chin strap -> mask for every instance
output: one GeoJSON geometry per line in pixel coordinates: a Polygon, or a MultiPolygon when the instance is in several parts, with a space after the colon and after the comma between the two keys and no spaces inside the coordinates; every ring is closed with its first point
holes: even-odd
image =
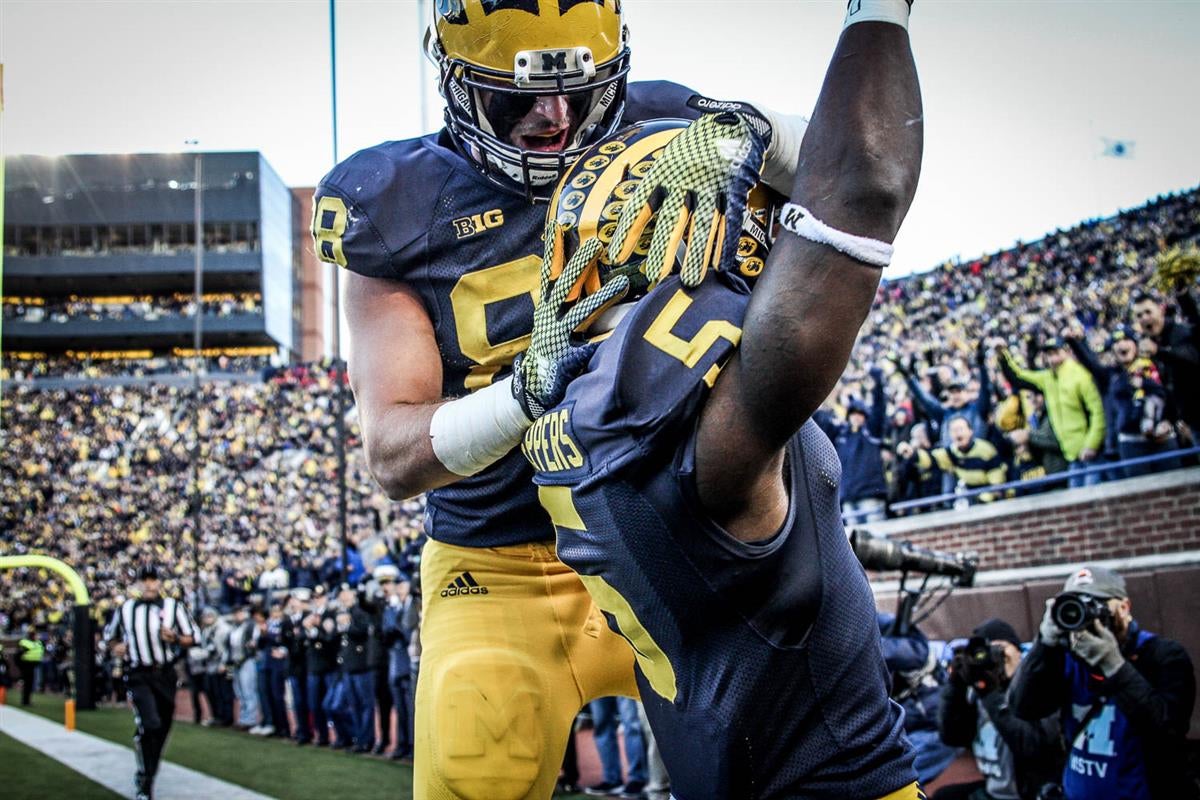
{"type": "Polygon", "coordinates": [[[893,245],[882,241],[847,233],[833,228],[822,222],[802,206],[794,203],[786,203],[781,210],[780,222],[783,228],[801,237],[817,243],[826,245],[852,258],[871,266],[883,268],[889,265],[894,251],[893,245]]]}

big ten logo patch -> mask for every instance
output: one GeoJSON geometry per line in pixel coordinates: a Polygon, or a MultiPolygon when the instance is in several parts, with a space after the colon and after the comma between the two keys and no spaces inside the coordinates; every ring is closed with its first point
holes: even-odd
{"type": "Polygon", "coordinates": [[[447,784],[459,797],[495,800],[517,800],[527,794],[540,772],[544,748],[543,731],[544,726],[543,689],[534,665],[508,652],[476,650],[465,654],[438,678],[439,698],[434,707],[437,766],[447,784]]]}
{"type": "Polygon", "coordinates": [[[493,209],[482,213],[451,220],[458,239],[468,238],[488,230],[500,227],[504,224],[504,217],[501,209],[493,209]]]}

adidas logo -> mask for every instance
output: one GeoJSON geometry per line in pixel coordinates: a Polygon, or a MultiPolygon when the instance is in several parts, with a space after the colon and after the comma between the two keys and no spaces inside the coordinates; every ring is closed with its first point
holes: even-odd
{"type": "Polygon", "coordinates": [[[445,588],[440,593],[442,597],[446,597],[462,595],[485,595],[489,593],[487,587],[480,586],[473,577],[470,572],[464,572],[445,588]]]}

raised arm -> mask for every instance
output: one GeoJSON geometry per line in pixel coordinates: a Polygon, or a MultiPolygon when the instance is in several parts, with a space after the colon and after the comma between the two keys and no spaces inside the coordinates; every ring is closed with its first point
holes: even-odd
{"type": "MultiPolygon", "coordinates": [[[[784,446],[830,392],[846,364],[857,333],[871,305],[880,279],[880,269],[808,238],[783,231],[773,247],[766,270],[755,289],[745,319],[741,348],[720,376],[702,414],[697,449],[699,494],[710,513],[737,535],[755,536],[782,519],[781,459],[784,446]]],[[[921,97],[907,32],[900,24],[865,22],[847,26],[839,41],[802,146],[792,200],[829,227],[854,236],[892,242],[913,198],[920,168],[923,133],[921,97]]]]}
{"type": "Polygon", "coordinates": [[[973,404],[981,420],[987,420],[992,410],[992,388],[986,354],[986,347],[983,341],[978,346],[976,358],[976,365],[979,371],[979,394],[973,404]]]}
{"type": "Polygon", "coordinates": [[[1044,384],[1045,370],[1033,370],[1020,366],[1007,348],[1002,348],[999,352],[1000,357],[999,361],[1002,371],[1015,388],[1023,388],[1044,393],[1044,384]]]}
{"type": "Polygon", "coordinates": [[[867,425],[870,435],[878,439],[883,439],[886,417],[886,411],[885,380],[882,369],[877,366],[872,366],[869,373],[873,382],[872,395],[872,403],[867,425]]]}
{"type": "Polygon", "coordinates": [[[1106,391],[1110,377],[1108,371],[1099,361],[1094,352],[1084,339],[1078,336],[1066,335],[1064,340],[1076,358],[1088,371],[1092,376],[1097,385],[1102,391],[1106,391]]]}
{"type": "Polygon", "coordinates": [[[946,408],[928,391],[921,385],[920,380],[916,375],[908,374],[905,378],[915,401],[927,417],[940,423],[946,417],[946,408]]]}

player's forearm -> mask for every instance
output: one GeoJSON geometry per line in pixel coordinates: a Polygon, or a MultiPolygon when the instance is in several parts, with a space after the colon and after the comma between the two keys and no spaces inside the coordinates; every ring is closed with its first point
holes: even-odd
{"type": "Polygon", "coordinates": [[[405,499],[455,481],[460,478],[448,470],[437,457],[431,444],[430,425],[434,414],[441,403],[395,405],[378,412],[362,412],[361,423],[364,434],[364,447],[370,472],[390,499],[397,500],[405,499]]]}
{"type": "MultiPolygon", "coordinates": [[[[858,236],[892,242],[913,198],[920,169],[923,129],[920,93],[906,30],[897,25],[867,22],[849,27],[839,41],[810,125],[805,134],[792,199],[830,227],[858,236]]],[[[745,368],[766,381],[754,384],[754,405],[771,412],[753,415],[769,427],[763,438],[781,445],[818,406],[842,373],[859,329],[874,299],[881,270],[833,251],[830,247],[784,232],[777,243],[747,313],[741,356],[745,368]]]]}

